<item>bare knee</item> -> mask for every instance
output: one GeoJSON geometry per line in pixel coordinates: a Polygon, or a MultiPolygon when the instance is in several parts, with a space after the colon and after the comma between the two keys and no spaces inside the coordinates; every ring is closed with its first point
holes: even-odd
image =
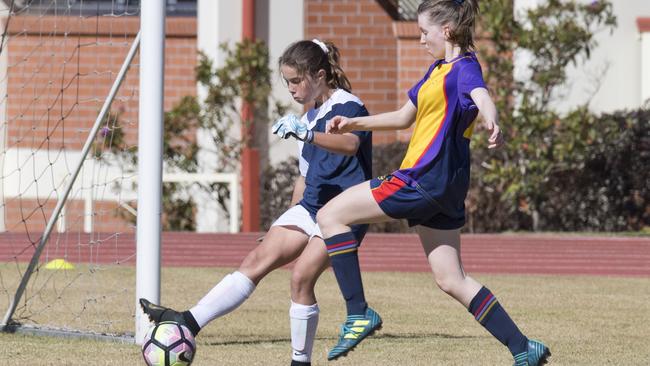
{"type": "Polygon", "coordinates": [[[439,271],[434,271],[434,278],[437,286],[444,292],[452,296],[453,296],[459,292],[462,286],[462,278],[458,278],[458,276],[446,273],[439,271]]]}
{"type": "Polygon", "coordinates": [[[328,229],[331,227],[336,224],[335,223],[334,216],[330,214],[330,210],[325,206],[318,211],[316,217],[317,222],[322,232],[324,229],[328,229]]]}
{"type": "Polygon", "coordinates": [[[260,255],[257,250],[253,250],[247,255],[239,266],[238,271],[242,273],[248,277],[251,281],[257,285],[261,280],[268,272],[268,266],[265,262],[263,256],[260,255]]]}
{"type": "Polygon", "coordinates": [[[314,288],[316,279],[313,273],[301,269],[296,267],[292,272],[291,283],[291,292],[293,300],[310,299],[314,297],[314,288]]]}
{"type": "Polygon", "coordinates": [[[348,231],[349,227],[346,223],[341,220],[340,215],[337,215],[335,211],[330,208],[329,209],[327,205],[318,211],[316,219],[320,230],[324,237],[327,238],[342,232],[348,231]]]}

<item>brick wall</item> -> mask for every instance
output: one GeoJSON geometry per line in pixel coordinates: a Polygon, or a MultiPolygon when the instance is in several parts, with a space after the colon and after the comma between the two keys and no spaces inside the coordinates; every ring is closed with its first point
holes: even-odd
{"type": "MultiPolygon", "coordinates": [[[[65,154],[59,154],[61,150],[73,151],[81,149],[139,28],[139,17],[54,17],[16,16],[11,18],[8,29],[9,37],[5,51],[8,58],[6,75],[1,76],[7,80],[7,95],[0,100],[7,108],[6,130],[7,136],[7,149],[25,149],[36,152],[51,151],[52,159],[65,159],[65,154]]],[[[196,19],[168,17],[166,26],[165,63],[165,109],[169,110],[183,96],[196,94],[194,67],[196,63],[196,19]]],[[[137,146],[139,67],[137,55],[110,110],[119,113],[119,122],[123,129],[126,146],[137,146]]],[[[21,199],[5,197],[5,222],[8,230],[43,230],[54,205],[54,199],[21,199]]],[[[94,208],[95,230],[122,231],[132,229],[131,225],[117,216],[117,202],[97,201],[94,208]]],[[[67,207],[69,231],[83,228],[83,203],[71,200],[67,207]]],[[[34,172],[34,179],[47,179],[39,172],[34,172]]],[[[76,161],[69,161],[67,169],[72,170],[76,161]]],[[[51,192],[38,192],[45,195],[51,192]]],[[[28,163],[23,169],[30,168],[28,163]]]]}
{"type": "MultiPolygon", "coordinates": [[[[6,228],[7,232],[19,232],[28,233],[33,241],[37,241],[45,228],[57,202],[53,198],[40,200],[15,198],[5,201],[6,228]]],[[[114,202],[108,201],[94,201],[91,215],[93,232],[102,232],[111,233],[115,232],[130,233],[135,233],[135,225],[124,218],[132,218],[129,213],[114,202]]],[[[80,200],[69,200],[65,207],[65,232],[84,232],[84,202],[80,200]]],[[[53,231],[58,231],[59,221],[53,231]]]]}
{"type": "MultiPolygon", "coordinates": [[[[393,33],[392,20],[375,0],[305,0],[305,39],[320,38],[334,42],[341,52],[342,66],[351,82],[354,93],[362,99],[371,114],[382,113],[398,108],[398,92],[396,83],[398,72],[397,41],[393,33]]],[[[374,132],[374,143],[394,142],[395,132],[374,132]]]]}
{"type": "MultiPolygon", "coordinates": [[[[366,104],[371,114],[386,112],[400,108],[407,100],[407,92],[416,82],[422,78],[433,60],[420,43],[420,33],[416,21],[394,21],[375,0],[338,0],[334,1],[320,0],[305,0],[305,39],[317,37],[334,41],[341,50],[343,67],[352,82],[353,90],[366,104]]],[[[388,143],[398,140],[409,141],[412,129],[400,131],[377,131],[373,133],[375,144],[388,143]]],[[[486,45],[478,39],[479,48],[486,45]]]]}
{"type": "MultiPolygon", "coordinates": [[[[24,17],[12,17],[9,23],[9,41],[7,45],[8,63],[7,71],[8,83],[8,93],[4,102],[7,106],[7,130],[9,147],[36,147],[48,137],[48,149],[57,149],[65,145],[65,149],[80,149],[124,60],[139,26],[139,17],[106,18],[102,17],[89,18],[71,17],[24,17]]],[[[169,109],[183,96],[197,94],[193,70],[196,60],[196,20],[192,18],[168,18],[165,63],[165,109],[169,109]]],[[[112,111],[120,111],[121,123],[137,126],[139,71],[137,55],[112,106],[112,111]]],[[[131,145],[137,144],[137,128],[131,128],[126,131],[127,142],[131,145]]]]}
{"type": "MultiPolygon", "coordinates": [[[[398,47],[398,65],[399,63],[397,82],[397,87],[400,91],[399,96],[399,103],[401,107],[408,99],[407,92],[413,85],[423,77],[433,60],[430,54],[426,52],[420,42],[420,32],[416,22],[394,22],[393,26],[394,34],[397,39],[398,47]]],[[[396,132],[396,139],[403,141],[408,141],[411,135],[412,129],[396,132]]]]}

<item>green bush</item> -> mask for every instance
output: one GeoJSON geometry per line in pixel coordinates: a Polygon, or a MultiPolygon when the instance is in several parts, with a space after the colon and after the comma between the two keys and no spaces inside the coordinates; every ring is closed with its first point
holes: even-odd
{"type": "Polygon", "coordinates": [[[541,207],[543,228],[555,230],[626,231],[639,231],[650,226],[650,138],[650,109],[603,114],[590,122],[595,127],[591,136],[580,136],[588,146],[584,154],[576,154],[565,170],[553,171],[546,186],[548,198],[541,207]]]}

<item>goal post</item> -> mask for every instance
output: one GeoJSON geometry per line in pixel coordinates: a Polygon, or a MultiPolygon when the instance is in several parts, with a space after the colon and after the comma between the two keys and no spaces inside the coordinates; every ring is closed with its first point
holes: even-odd
{"type": "Polygon", "coordinates": [[[140,68],[139,128],[138,171],[138,186],[137,237],[135,320],[135,342],[140,345],[150,325],[148,320],[139,307],[138,298],[145,298],[155,303],[160,303],[161,232],[162,198],[162,170],[163,102],[165,23],[166,2],[162,0],[142,0],[141,5],[141,24],[142,42],[140,56],[140,63],[147,66],[140,68]]]}

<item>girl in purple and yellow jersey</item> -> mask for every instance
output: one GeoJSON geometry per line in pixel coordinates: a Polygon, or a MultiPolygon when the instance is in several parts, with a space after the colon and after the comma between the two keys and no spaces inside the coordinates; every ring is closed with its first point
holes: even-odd
{"type": "Polygon", "coordinates": [[[335,116],[328,125],[328,132],[337,134],[351,131],[405,129],[415,124],[406,155],[400,168],[388,176],[377,178],[351,187],[329,202],[319,211],[317,218],[338,283],[346,301],[348,317],[342,329],[338,344],[330,351],[329,360],[346,354],[365,337],[381,327],[382,319],[366,303],[359,269],[356,242],[349,226],[356,224],[381,222],[393,219],[407,219],[411,226],[415,226],[439,287],[466,307],[479,323],[507,347],[515,358],[515,365],[543,365],[551,354],[548,347],[523,335],[491,292],[464,272],[460,256],[460,229],[465,223],[464,201],[469,187],[470,157],[469,145],[476,118],[480,115],[489,133],[489,148],[495,148],[502,144],[502,136],[498,125],[496,108],[487,91],[480,66],[473,50],[473,30],[478,8],[477,0],[426,0],[418,7],[418,24],[421,31],[421,43],[435,59],[422,79],[408,91],[408,102],[397,111],[364,117],[335,116]]]}

